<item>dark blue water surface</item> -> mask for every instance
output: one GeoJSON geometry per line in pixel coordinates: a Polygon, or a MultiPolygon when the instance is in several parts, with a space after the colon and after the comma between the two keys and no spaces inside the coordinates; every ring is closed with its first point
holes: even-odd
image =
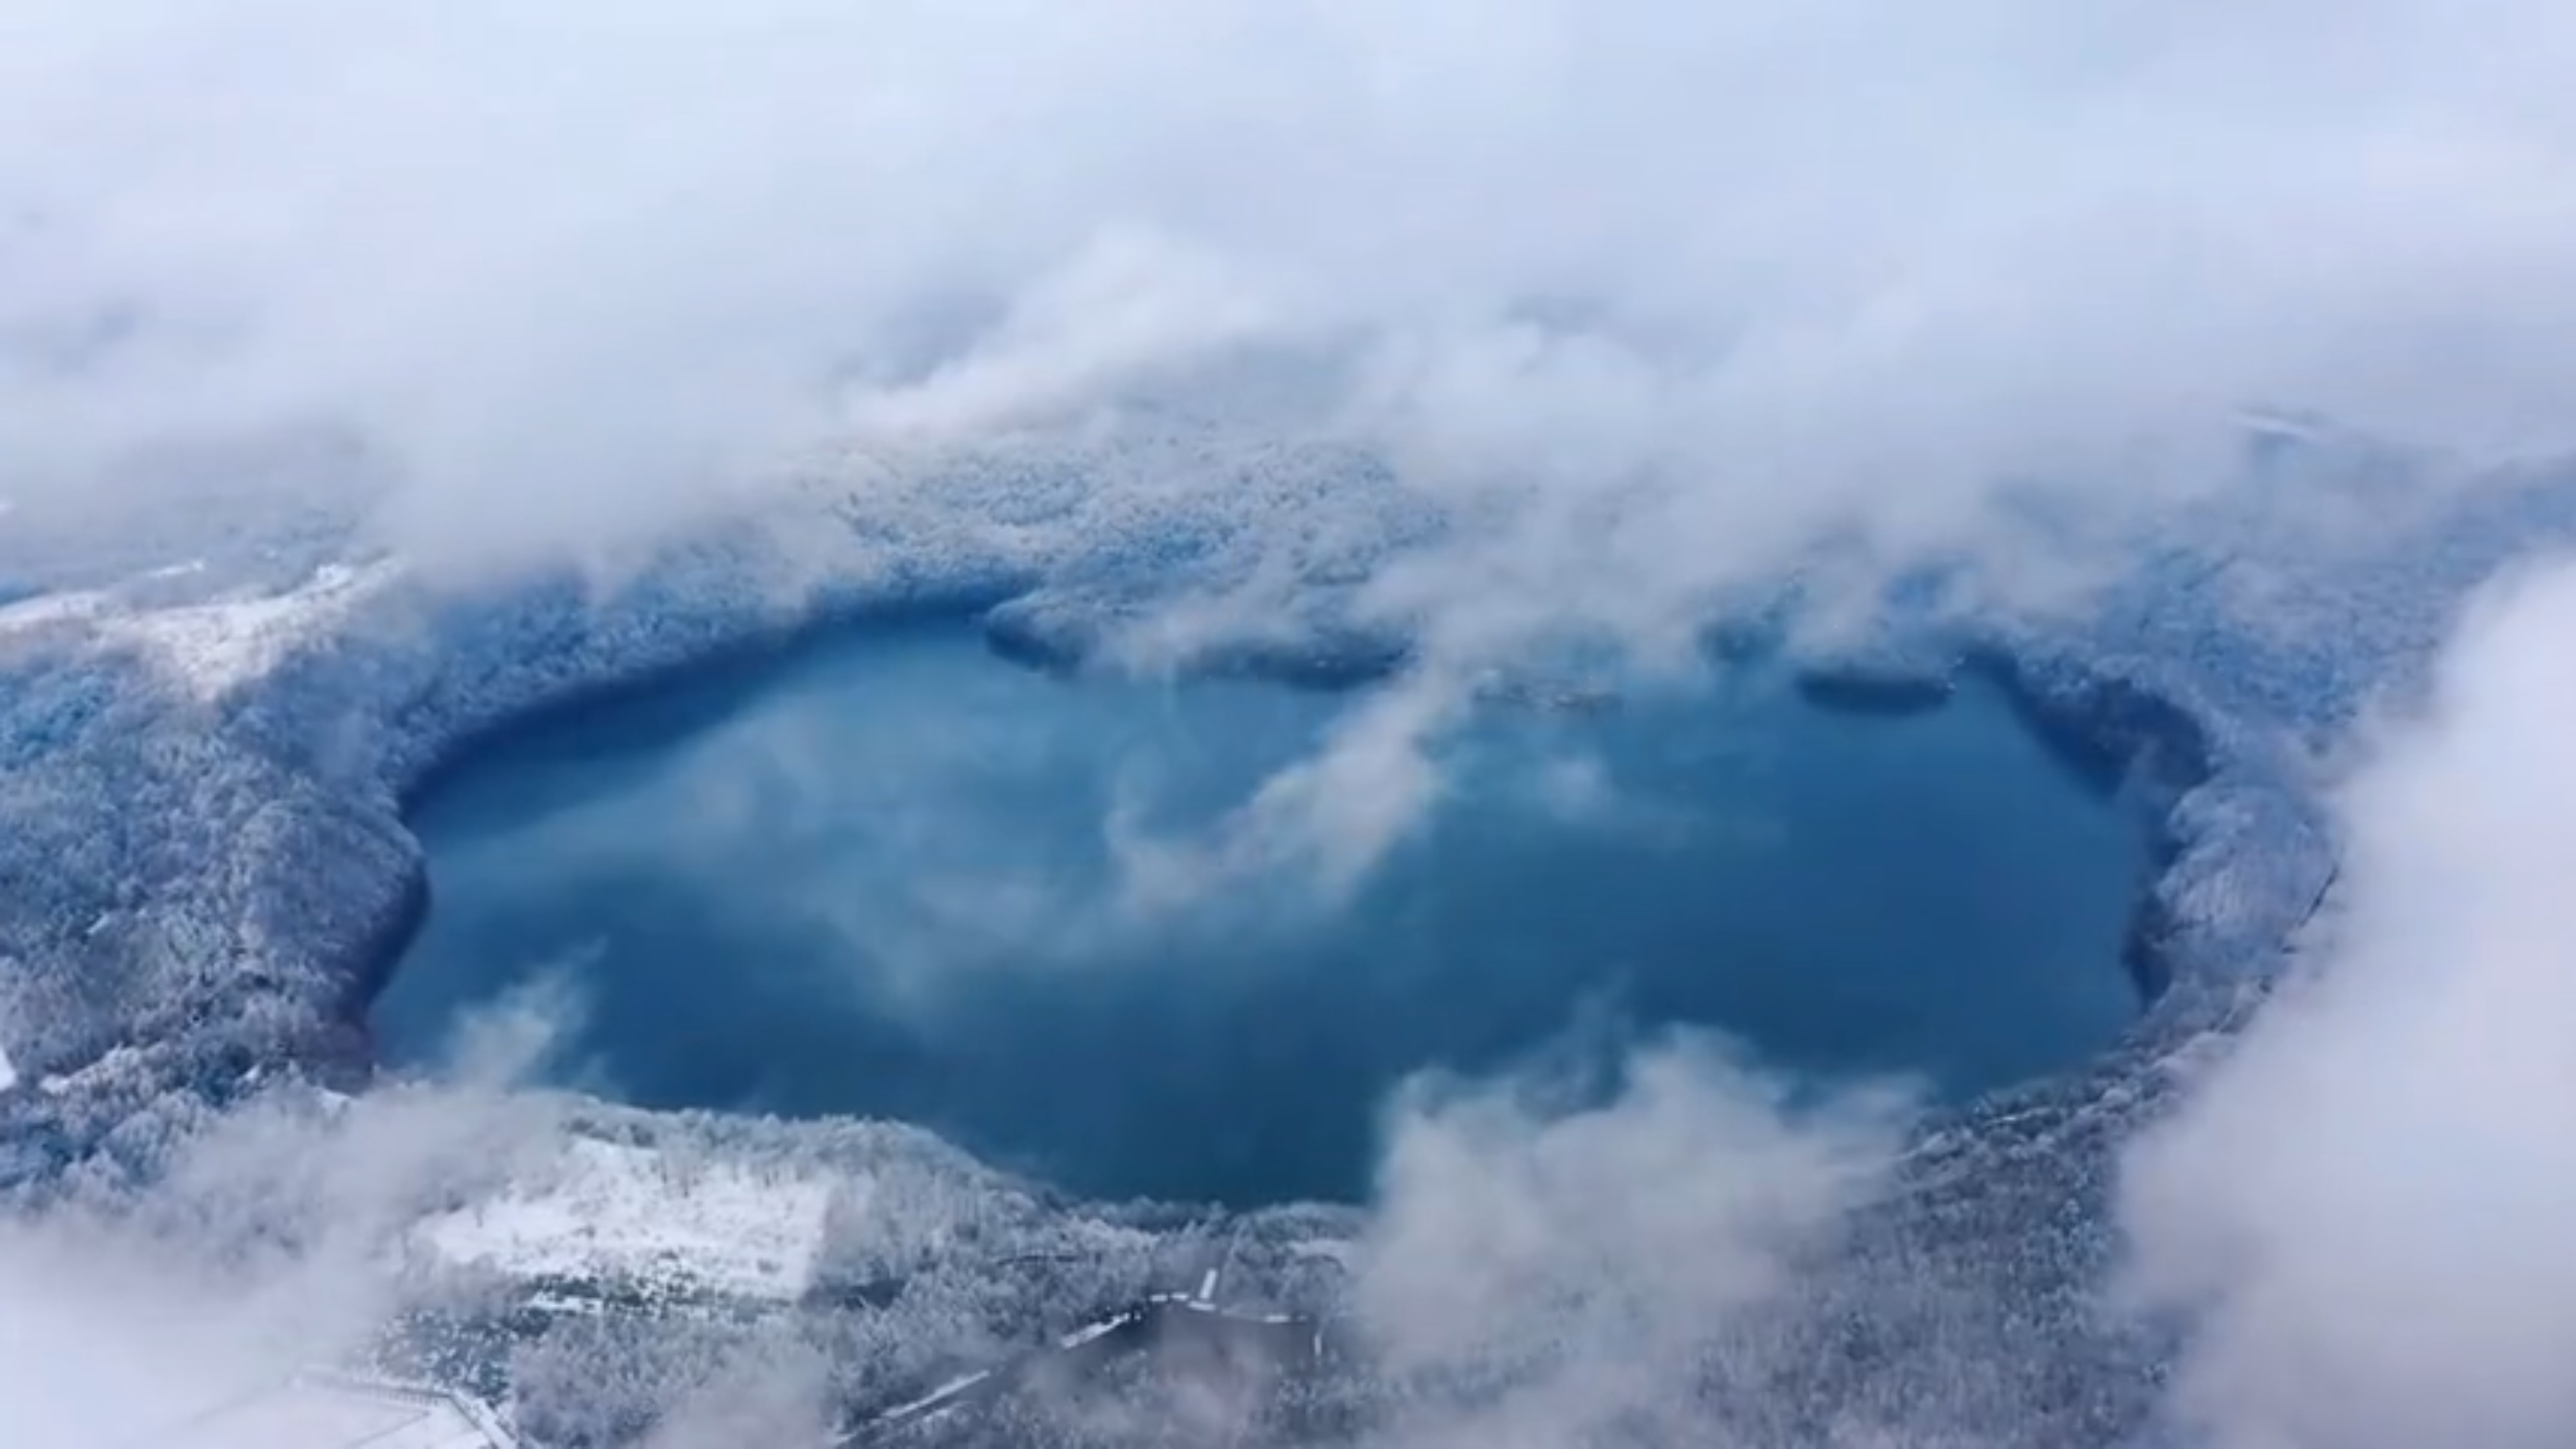
{"type": "Polygon", "coordinates": [[[541,727],[482,752],[417,810],[436,903],[372,1018],[389,1061],[435,1063],[478,1011],[542,981],[579,1006],[551,1064],[559,1079],[648,1106],[902,1117],[1081,1192],[1249,1202],[1365,1195],[1379,1108],[1398,1081],[1423,1068],[1500,1071],[1556,1046],[1691,1025],[1720,1028],[1800,1080],[1910,1072],[1951,1098],[2065,1067],[2106,1046],[2141,1007],[2118,950],[2148,859],[2135,815],[2060,769],[1994,693],[1968,685],[1944,708],[1899,719],[1820,707],[1771,666],[1742,665],[1586,710],[1497,701],[1439,741],[1440,795],[1420,825],[1340,895],[1299,858],[1215,868],[1221,820],[1368,699],[1240,678],[1055,677],[1000,660],[958,624],[873,630],[756,670],[715,673],[541,727]]]}

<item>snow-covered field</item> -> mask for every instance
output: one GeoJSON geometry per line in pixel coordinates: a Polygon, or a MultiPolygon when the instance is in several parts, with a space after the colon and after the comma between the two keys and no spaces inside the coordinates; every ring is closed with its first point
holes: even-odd
{"type": "Polygon", "coordinates": [[[640,1278],[707,1293],[793,1300],[811,1284],[834,1182],[820,1172],[761,1175],[740,1164],[718,1161],[684,1173],[650,1150],[576,1137],[564,1145],[569,1161],[553,1167],[544,1187],[511,1187],[494,1198],[427,1218],[413,1230],[417,1240],[448,1260],[497,1268],[514,1276],[606,1280],[640,1278]]]}

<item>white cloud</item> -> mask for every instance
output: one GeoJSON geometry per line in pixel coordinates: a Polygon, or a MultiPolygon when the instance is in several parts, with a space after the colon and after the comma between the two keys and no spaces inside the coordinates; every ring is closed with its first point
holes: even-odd
{"type": "Polygon", "coordinates": [[[2123,1198],[2139,1289],[2192,1324],[2177,1408],[2212,1428],[2226,1449],[2365,1449],[2426,1443],[2550,1446],[2576,1437],[2576,1386],[2564,1364],[2576,1327],[2576,1140],[2566,1110],[2576,1095],[2576,892],[2576,676],[2565,647],[2576,622],[2576,569],[2511,581],[2469,616],[2442,667],[2428,709],[2394,729],[2343,799],[2349,840],[2341,907],[2328,935],[2168,1125],[2133,1150],[2123,1198]]]}
{"type": "Polygon", "coordinates": [[[1352,1303],[1379,1368],[1426,1384],[1394,1428],[1399,1443],[1533,1446],[1601,1442],[1732,1442],[1719,1428],[1734,1414],[1702,1393],[1721,1344],[1741,1346],[1748,1318],[1812,1288],[1847,1216],[1887,1184],[1908,1117],[1900,1095],[1871,1091],[1795,1111],[1780,1088],[1707,1039],[1682,1038],[1642,1050],[1627,1060],[1625,1088],[1607,1102],[1550,1101],[1543,1081],[1521,1079],[1440,1094],[1421,1089],[1394,1105],[1370,1224],[1356,1267],[1352,1303]]]}
{"type": "Polygon", "coordinates": [[[2576,161],[2576,21],[2542,0],[2087,7],[1995,0],[1929,10],[1869,0],[1783,5],[1124,0],[1074,11],[1017,0],[849,8],[796,0],[523,8],[476,0],[421,17],[292,0],[207,12],[168,0],[41,0],[15,8],[0,68],[0,444],[29,482],[81,480],[139,447],[325,423],[354,430],[400,485],[384,523],[415,552],[478,555],[671,524],[798,460],[1095,422],[1104,403],[1173,391],[1254,430],[1357,438],[1514,519],[1510,548],[1452,582],[1453,603],[1502,570],[1556,583],[1559,609],[1633,615],[1845,522],[1902,540],[1958,532],[1998,477],[2083,476],[2108,495],[2192,480],[2228,408],[2277,402],[2466,446],[2564,443],[2576,161]],[[1221,363],[1249,349],[1302,359],[1302,387],[1251,387],[1221,363]]]}
{"type": "MultiPolygon", "coordinates": [[[[594,564],[791,480],[821,479],[909,516],[976,511],[917,481],[958,450],[1073,447],[1102,467],[1046,522],[947,520],[1021,560],[1072,546],[1064,531],[1154,532],[1175,511],[1232,519],[1241,548],[1293,558],[1348,490],[1254,488],[1203,452],[1122,448],[1180,411],[1237,438],[1358,443],[1466,522],[1445,545],[1380,569],[1359,604],[1464,667],[1571,630],[1650,650],[1702,618],[1713,596],[1829,537],[1888,562],[1984,539],[2015,574],[2088,575],[2064,550],[1985,531],[1999,485],[2068,487],[2108,518],[2223,483],[2235,409],[2283,405],[2480,454],[2576,444],[2563,404],[2576,338],[2576,17],[2548,0],[2265,0],[2257,5],[1780,3],[1133,0],[1070,9],[1021,0],[845,7],[804,0],[669,0],[548,10],[463,0],[429,18],[301,0],[204,10],[171,0],[35,0],[14,7],[0,52],[0,443],[15,499],[94,517],[185,508],[168,475],[278,469],[277,438],[311,428],[356,440],[338,464],[380,534],[421,562],[464,567],[565,549],[594,564]]],[[[1421,753],[1388,723],[1279,787],[1255,814],[1298,816],[1332,836],[1293,847],[1325,856],[1406,827],[1322,790],[1421,753]]],[[[1234,605],[1197,600],[1202,627],[1273,633],[1298,567],[1245,565],[1234,605]]]]}
{"type": "Polygon", "coordinates": [[[487,1189],[533,1159],[529,1149],[550,1139],[551,1112],[543,1102],[467,1089],[383,1091],[333,1110],[303,1098],[273,1098],[245,1107],[200,1136],[173,1143],[168,1178],[141,1198],[112,1203],[79,1198],[36,1215],[0,1217],[0,1395],[14,1440],[77,1449],[130,1443],[359,1351],[402,1303],[403,1287],[386,1252],[392,1234],[445,1194],[487,1189]]]}

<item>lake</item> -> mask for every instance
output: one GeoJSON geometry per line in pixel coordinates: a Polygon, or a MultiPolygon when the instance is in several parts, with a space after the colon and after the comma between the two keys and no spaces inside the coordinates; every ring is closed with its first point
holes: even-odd
{"type": "Polygon", "coordinates": [[[2111,1043],[2143,1007],[2119,947],[2150,862],[2141,818],[2052,759],[1995,690],[1969,679],[1941,707],[1898,715],[1832,706],[1771,663],[1712,664],[1704,678],[1564,701],[1523,692],[1480,705],[1432,741],[1438,793],[1373,866],[1341,881],[1313,869],[1292,831],[1265,854],[1226,822],[1372,698],[1227,675],[1173,679],[1043,672],[997,657],[963,621],[861,628],[755,667],[721,667],[527,727],[464,760],[415,809],[434,891],[428,920],[371,1012],[381,1052],[394,1067],[438,1067],[477,1015],[542,986],[561,1014],[548,1076],[644,1107],[900,1117],[1081,1194],[1257,1203],[1366,1196],[1381,1104],[1408,1074],[1615,1059],[1622,1044],[1675,1027],[1717,1029],[1799,1084],[1897,1072],[1949,1100],[2074,1066],[2111,1043]]]}

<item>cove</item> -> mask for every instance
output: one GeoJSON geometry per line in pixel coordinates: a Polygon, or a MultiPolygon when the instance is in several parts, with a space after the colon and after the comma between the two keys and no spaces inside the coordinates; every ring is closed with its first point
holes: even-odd
{"type": "Polygon", "coordinates": [[[1439,793],[1415,829],[1340,893],[1293,865],[1189,875],[1184,889],[1141,890],[1207,858],[1227,813],[1319,743],[1366,695],[1226,674],[1168,680],[1036,670],[997,656],[969,622],[859,628],[757,665],[718,668],[568,712],[488,742],[441,777],[411,813],[428,858],[432,907],[369,1015],[380,1058],[397,1069],[441,1063],[477,1016],[542,982],[567,1006],[545,1070],[554,1080],[648,1107],[889,1117],[923,1124],[985,1156],[1081,1194],[1250,1204],[1365,1196],[1381,1104],[1414,1071],[1506,1071],[1580,1042],[1604,1049],[1671,1026],[1715,1028],[1799,1083],[1902,1072],[1951,1100],[2072,1066],[2109,1045],[2143,1005],[2120,948],[2152,860],[2138,811],[2084,780],[2034,738],[1998,689],[1969,676],[1934,707],[1850,708],[1762,660],[1715,664],[1705,679],[1569,708],[1521,695],[1482,705],[1435,747],[1439,793]]]}

